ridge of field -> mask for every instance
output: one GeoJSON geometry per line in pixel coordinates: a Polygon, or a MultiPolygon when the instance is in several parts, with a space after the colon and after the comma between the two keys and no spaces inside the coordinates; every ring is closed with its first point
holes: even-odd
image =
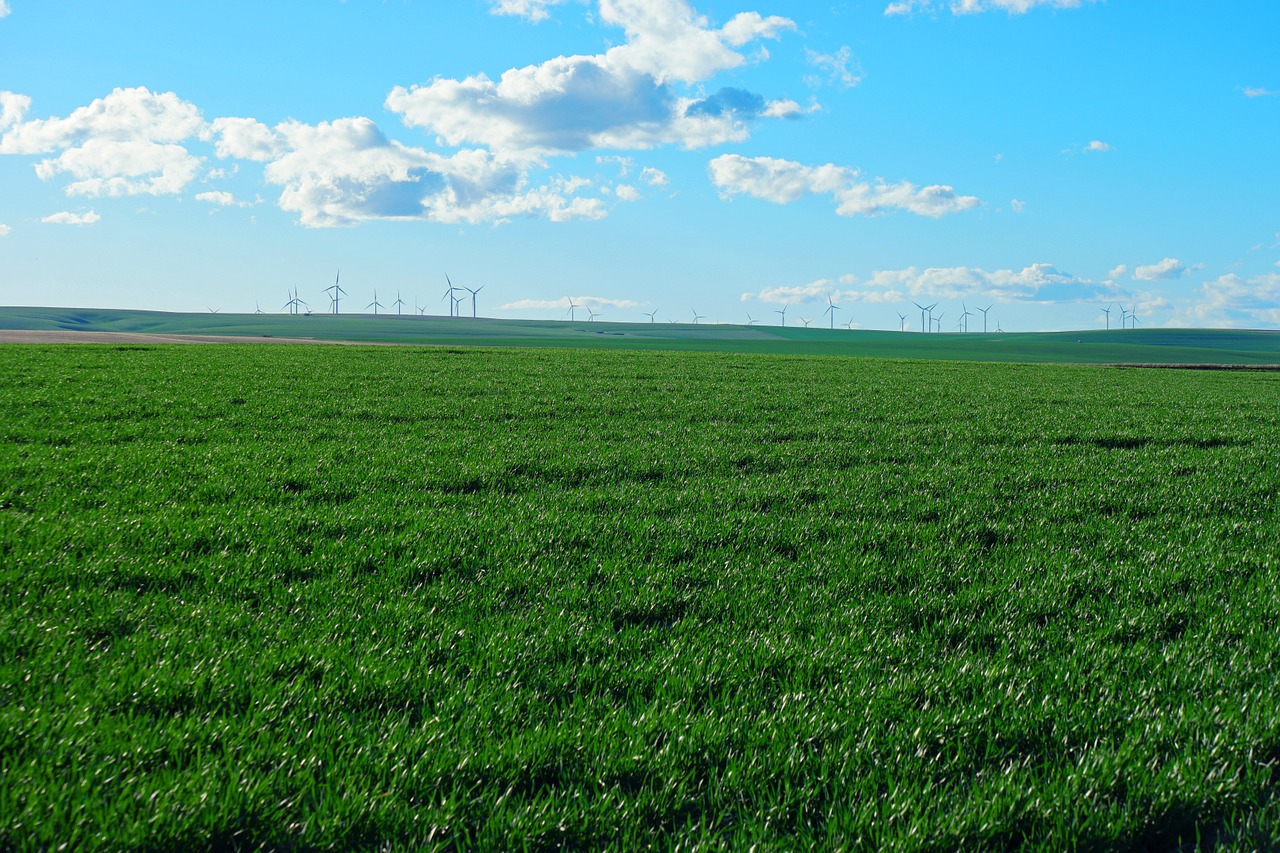
{"type": "Polygon", "coordinates": [[[320,340],[412,344],[626,349],[859,356],[864,357],[1001,362],[1105,364],[1272,365],[1280,363],[1280,332],[1258,330],[1185,329],[1091,330],[1066,332],[933,334],[885,331],[679,323],[622,323],[594,321],[478,319],[412,315],[316,314],[201,314],[99,309],[29,308],[0,308],[0,329],[117,332],[141,334],[305,338],[320,340]]]}
{"type": "Polygon", "coordinates": [[[0,838],[0,849],[881,849],[1280,849],[1280,503],[1280,374],[1250,371],[1140,371],[1109,368],[667,352],[222,344],[150,346],[0,346],[0,838]]]}

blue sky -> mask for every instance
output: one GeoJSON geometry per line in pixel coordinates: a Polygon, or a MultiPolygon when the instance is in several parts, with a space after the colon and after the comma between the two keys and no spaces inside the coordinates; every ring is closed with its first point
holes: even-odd
{"type": "Polygon", "coordinates": [[[325,290],[341,268],[345,312],[401,295],[409,311],[446,314],[445,279],[476,289],[482,316],[564,318],[571,300],[604,320],[744,322],[832,324],[866,328],[919,330],[919,304],[937,304],[943,331],[955,331],[963,307],[1008,331],[1119,326],[1121,310],[1136,310],[1138,325],[1280,328],[1280,5],[1270,0],[884,0],[811,4],[777,0],[460,0],[291,0],[166,4],[136,0],[0,0],[0,304],[278,312],[294,287],[315,311],[330,310],[325,290]]]}

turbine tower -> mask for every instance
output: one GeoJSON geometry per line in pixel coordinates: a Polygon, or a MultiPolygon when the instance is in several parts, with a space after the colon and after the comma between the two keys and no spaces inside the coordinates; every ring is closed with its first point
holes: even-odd
{"type": "Polygon", "coordinates": [[[570,321],[573,322],[575,319],[575,309],[580,306],[573,302],[573,300],[569,297],[569,308],[568,313],[570,321]]]}
{"type": "Polygon", "coordinates": [[[657,312],[657,308],[650,312],[644,312],[646,317],[647,315],[650,319],[651,323],[652,324],[656,322],[655,317],[657,312]]]}
{"type": "Polygon", "coordinates": [[[900,319],[900,327],[899,331],[904,333],[905,329],[905,320],[907,319],[907,315],[897,312],[900,319]]]}
{"type": "Polygon", "coordinates": [[[446,272],[446,279],[448,286],[444,296],[441,301],[446,299],[450,300],[450,317],[456,316],[456,307],[459,300],[454,298],[454,292],[459,289],[453,285],[450,279],[446,272]]]}
{"type": "Polygon", "coordinates": [[[481,287],[474,289],[464,287],[463,289],[470,293],[472,297],[473,309],[473,319],[476,319],[476,297],[479,292],[484,289],[483,284],[481,287]]]}
{"type": "MultiPolygon", "coordinates": [[[[399,290],[397,292],[397,299],[392,303],[397,309],[397,316],[401,315],[401,308],[406,303],[401,299],[399,290]]],[[[376,299],[376,292],[375,297],[376,299]]]]}
{"type": "Polygon", "coordinates": [[[335,277],[335,284],[325,289],[325,293],[330,293],[332,307],[332,311],[335,315],[339,313],[339,297],[346,294],[345,290],[341,288],[339,283],[340,277],[340,268],[335,277]]]}
{"type": "Polygon", "coordinates": [[[1109,330],[1109,316],[1114,304],[1109,304],[1106,308],[1102,309],[1105,316],[1106,325],[1106,329],[1109,330]]]}
{"type": "Polygon", "coordinates": [[[379,308],[386,308],[377,300],[376,288],[374,291],[374,297],[373,301],[366,306],[366,310],[371,307],[374,309],[375,316],[377,316],[379,308]]]}
{"type": "Polygon", "coordinates": [[[785,319],[786,311],[789,306],[785,303],[783,309],[779,310],[774,309],[774,313],[777,313],[781,315],[781,320],[780,325],[785,328],[785,319]]]}
{"type": "Polygon", "coordinates": [[[834,313],[838,310],[842,310],[840,306],[833,303],[833,294],[829,294],[827,299],[828,303],[828,307],[825,312],[830,315],[830,328],[834,330],[834,313]]]}
{"type": "Polygon", "coordinates": [[[994,303],[986,308],[981,308],[977,309],[983,314],[983,330],[984,334],[987,333],[988,316],[988,312],[994,307],[994,303]]]}

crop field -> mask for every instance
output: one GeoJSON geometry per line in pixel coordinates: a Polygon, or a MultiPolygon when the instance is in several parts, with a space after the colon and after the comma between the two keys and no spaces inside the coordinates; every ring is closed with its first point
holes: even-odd
{"type": "Polygon", "coordinates": [[[1280,374],[703,353],[543,349],[227,346],[0,346],[0,849],[731,849],[1268,849],[1280,835],[1280,374]]]}

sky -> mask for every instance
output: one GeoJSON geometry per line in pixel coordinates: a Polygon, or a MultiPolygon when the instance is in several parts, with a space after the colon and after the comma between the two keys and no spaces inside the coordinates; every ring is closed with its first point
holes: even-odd
{"type": "Polygon", "coordinates": [[[923,318],[940,331],[1157,327],[1280,328],[1280,4],[1272,0],[859,0],[818,4],[776,0],[227,0],[217,3],[159,3],[152,0],[0,0],[0,305],[280,313],[294,293],[317,313],[333,310],[327,286],[341,282],[340,313],[362,311],[449,314],[448,283],[472,289],[481,317],[557,319],[640,322],[756,323],[921,331],[923,318]]]}

